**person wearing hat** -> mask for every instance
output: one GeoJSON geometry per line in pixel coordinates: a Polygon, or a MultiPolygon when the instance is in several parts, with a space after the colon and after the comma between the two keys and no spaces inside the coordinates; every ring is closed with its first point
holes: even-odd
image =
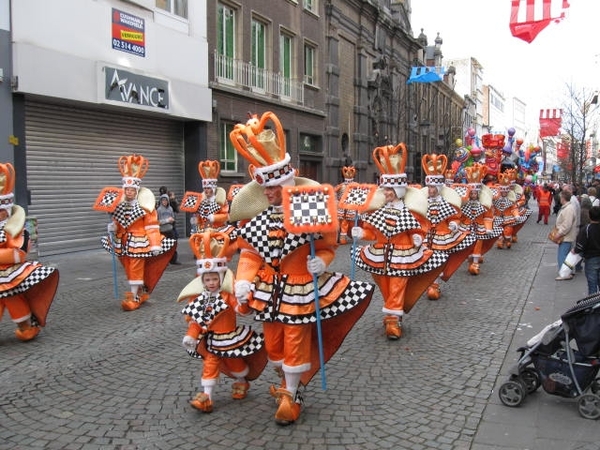
{"type": "Polygon", "coordinates": [[[5,308],[17,327],[15,331],[16,338],[22,341],[29,341],[35,338],[46,323],[47,314],[52,303],[58,286],[59,278],[59,273],[56,268],[44,266],[36,261],[27,261],[27,253],[29,249],[29,235],[25,227],[26,212],[21,206],[14,204],[14,196],[15,172],[11,163],[0,164],[0,270],[3,274],[0,286],[0,320],[5,308]]]}
{"type": "Polygon", "coordinates": [[[206,413],[213,412],[213,392],[222,374],[234,379],[232,387],[232,399],[239,400],[246,398],[251,382],[259,376],[267,362],[262,335],[258,335],[247,325],[237,325],[236,313],[246,315],[250,313],[247,304],[239,305],[233,293],[233,273],[227,266],[227,248],[230,238],[224,233],[212,231],[193,234],[190,238],[190,245],[196,257],[197,277],[182,290],[177,301],[187,300],[187,304],[181,312],[186,318],[188,325],[182,344],[190,356],[204,360],[200,384],[203,391],[199,393],[189,402],[192,407],[206,413]]]}
{"type": "Polygon", "coordinates": [[[108,236],[103,237],[101,241],[104,248],[118,257],[124,269],[129,285],[129,290],[121,304],[123,311],[132,311],[138,309],[149,297],[176,251],[177,241],[161,235],[155,207],[156,203],[154,195],[150,190],[141,186],[141,181],[148,169],[148,160],[141,155],[134,154],[119,157],[118,165],[122,176],[122,190],[115,188],[104,188],[94,209],[110,212],[111,220],[107,227],[108,236]],[[106,195],[112,191],[116,194],[106,195]]]}
{"type": "Polygon", "coordinates": [[[314,276],[317,280],[324,363],[333,355],[358,318],[363,314],[371,299],[374,287],[368,283],[351,280],[342,274],[326,272],[326,268],[335,256],[337,232],[312,234],[291,232],[286,229],[284,219],[283,189],[295,186],[320,186],[314,181],[296,176],[285,142],[285,135],[279,119],[272,112],[266,112],[260,119],[255,115],[245,124],[237,124],[230,134],[231,141],[238,152],[249,162],[253,180],[244,186],[233,199],[230,210],[230,219],[244,221],[238,230],[240,254],[236,273],[235,294],[241,305],[247,304],[255,313],[255,319],[262,322],[268,359],[282,379],[280,387],[272,386],[270,392],[276,398],[277,406],[275,421],[282,426],[296,422],[301,413],[301,399],[298,392],[301,385],[306,385],[320,368],[321,351],[316,352],[318,334],[315,301],[316,297],[314,276]],[[265,128],[268,122],[274,123],[274,130],[265,128]],[[311,241],[314,245],[314,258],[311,254],[311,241]]]}
{"type": "Polygon", "coordinates": [[[493,222],[492,202],[493,196],[492,190],[483,184],[482,180],[487,171],[487,167],[480,163],[474,163],[472,166],[465,168],[465,176],[468,184],[456,185],[451,186],[458,191],[458,187],[463,188],[465,193],[461,210],[460,229],[469,229],[476,239],[475,245],[472,248],[471,253],[468,258],[469,262],[468,270],[471,275],[478,275],[480,272],[480,264],[483,260],[483,255],[492,248],[495,241],[501,235],[502,230],[499,226],[495,226],[493,222]]]}
{"type": "Polygon", "coordinates": [[[461,226],[461,214],[462,200],[459,194],[453,189],[445,185],[445,173],[447,165],[447,159],[445,155],[427,154],[422,156],[422,167],[426,174],[425,185],[421,191],[427,195],[427,208],[426,221],[422,224],[426,230],[425,244],[429,249],[441,251],[448,254],[448,259],[441,275],[427,290],[427,295],[430,300],[438,300],[441,296],[440,282],[448,280],[469,255],[475,242],[475,238],[469,229],[461,226]]]}
{"type": "Polygon", "coordinates": [[[494,196],[493,205],[494,223],[502,228],[502,234],[498,239],[496,244],[498,249],[511,248],[513,240],[513,228],[520,217],[516,201],[515,193],[511,188],[511,179],[509,174],[501,172],[498,176],[498,183],[495,188],[496,192],[494,196]]]}
{"type": "MultiPolygon", "coordinates": [[[[356,211],[347,209],[338,209],[339,235],[338,242],[343,245],[347,244],[348,234],[354,222],[356,215],[356,211]]],[[[353,183],[356,172],[355,166],[344,166],[342,169],[342,174],[344,178],[344,181],[336,186],[335,190],[338,201],[340,200],[349,184],[353,183]]]]}
{"type": "Polygon", "coordinates": [[[407,177],[404,170],[407,159],[407,149],[403,142],[395,146],[389,145],[375,148],[373,152],[373,160],[381,172],[379,188],[372,202],[367,208],[368,213],[362,216],[360,225],[352,228],[352,237],[376,242],[358,248],[354,256],[357,267],[371,274],[383,297],[384,328],[386,337],[391,340],[398,340],[402,334],[402,320],[404,315],[409,312],[429,284],[441,270],[447,258],[446,254],[429,249],[424,246],[425,230],[420,224],[425,221],[427,198],[421,191],[407,185],[407,177]]]}

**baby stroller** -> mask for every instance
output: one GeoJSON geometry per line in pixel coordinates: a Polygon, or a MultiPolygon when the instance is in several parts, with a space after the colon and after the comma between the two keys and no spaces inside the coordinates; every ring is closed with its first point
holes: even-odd
{"type": "Polygon", "coordinates": [[[524,400],[526,396],[533,393],[541,386],[547,393],[568,398],[578,398],[578,407],[580,415],[588,419],[600,419],[600,379],[596,378],[600,368],[600,294],[595,294],[579,301],[561,316],[561,319],[547,326],[539,333],[528,341],[526,346],[517,350],[521,355],[508,380],[501,385],[498,392],[500,399],[505,406],[518,407],[524,400]]]}

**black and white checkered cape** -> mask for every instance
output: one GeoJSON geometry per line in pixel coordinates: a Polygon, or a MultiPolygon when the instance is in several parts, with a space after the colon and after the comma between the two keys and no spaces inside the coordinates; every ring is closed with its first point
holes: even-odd
{"type": "MultiPolygon", "coordinates": [[[[101,244],[104,249],[110,253],[114,253],[116,256],[120,257],[124,256],[138,258],[148,258],[158,256],[149,251],[141,253],[132,253],[128,251],[129,243],[133,237],[131,233],[127,233],[126,242],[125,246],[122,245],[122,241],[114,237],[105,236],[101,238],[101,244]]],[[[174,239],[162,236],[160,254],[164,253],[170,250],[178,242],[174,239]]]]}
{"type": "Polygon", "coordinates": [[[470,200],[464,204],[461,210],[463,215],[471,221],[471,224],[469,228],[471,233],[479,240],[495,239],[502,234],[502,228],[496,225],[492,226],[491,233],[488,233],[482,219],[483,215],[487,212],[487,208],[481,204],[478,200],[470,200]]]}
{"type": "MultiPolygon", "coordinates": [[[[270,207],[248,222],[238,230],[238,237],[244,239],[257,251],[267,264],[272,265],[275,260],[283,258],[300,246],[308,244],[310,238],[308,234],[304,233],[298,234],[286,233],[279,252],[274,252],[272,244],[269,241],[269,230],[278,229],[283,229],[283,214],[270,207]]],[[[322,238],[321,234],[315,233],[314,236],[315,241],[322,238]]]]}
{"type": "Polygon", "coordinates": [[[397,248],[392,244],[381,245],[375,244],[365,246],[357,246],[355,250],[351,249],[351,255],[357,267],[367,272],[379,275],[406,277],[421,275],[439,267],[445,263],[448,258],[448,253],[440,251],[426,251],[425,247],[414,248],[409,251],[403,251],[397,248]],[[402,265],[412,265],[420,260],[421,262],[417,267],[411,268],[402,268],[402,265]]]}
{"type": "MultiPolygon", "coordinates": [[[[290,324],[307,324],[316,322],[316,318],[314,306],[315,299],[314,292],[314,283],[312,277],[302,284],[289,284],[287,275],[276,275],[270,283],[262,282],[257,285],[253,294],[254,300],[263,303],[265,307],[256,314],[255,319],[260,321],[275,322],[290,324]],[[304,306],[308,313],[291,315],[282,312],[282,306],[286,304],[304,306]]],[[[320,304],[320,318],[324,320],[332,318],[353,308],[372,295],[374,288],[372,284],[360,281],[352,281],[343,274],[335,272],[326,272],[318,277],[318,288],[320,304]],[[346,287],[338,297],[332,299],[331,292],[341,283],[345,283],[346,287]]]]}
{"type": "MultiPolygon", "coordinates": [[[[247,356],[261,349],[264,343],[264,339],[262,335],[256,334],[251,327],[244,325],[239,325],[232,331],[225,333],[217,333],[213,331],[209,331],[203,338],[205,339],[207,350],[211,353],[221,357],[242,357],[247,356]]],[[[201,326],[208,329],[217,316],[230,308],[226,301],[219,295],[215,297],[210,297],[208,292],[204,292],[184,307],[181,313],[190,317],[201,326]]],[[[195,351],[188,351],[191,357],[201,358],[201,355],[195,351]]]]}
{"type": "Polygon", "coordinates": [[[421,229],[420,224],[413,214],[408,208],[404,207],[400,209],[386,206],[378,209],[369,214],[366,214],[361,217],[362,221],[371,225],[381,232],[388,239],[403,232],[416,229],[421,229]]]}
{"type": "Polygon", "coordinates": [[[11,284],[25,272],[33,267],[37,266],[23,281],[16,286],[13,287],[4,291],[0,291],[0,298],[4,298],[24,293],[26,291],[35,285],[41,282],[50,276],[55,270],[55,268],[41,265],[41,263],[34,261],[27,261],[23,263],[11,265],[6,267],[0,271],[0,285],[5,284],[11,284]]]}

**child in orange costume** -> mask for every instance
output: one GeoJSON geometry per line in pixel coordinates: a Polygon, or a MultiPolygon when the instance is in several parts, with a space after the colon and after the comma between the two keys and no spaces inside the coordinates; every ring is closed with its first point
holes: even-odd
{"type": "Polygon", "coordinates": [[[14,196],[12,191],[15,183],[15,175],[14,168],[10,163],[0,164],[0,271],[2,275],[2,281],[0,285],[0,319],[5,308],[16,325],[15,336],[22,341],[28,341],[34,339],[39,333],[46,322],[46,316],[56,293],[59,279],[58,271],[54,268],[44,266],[37,261],[26,261],[29,244],[28,239],[28,234],[25,229],[25,212],[23,208],[13,203],[14,196]]]}
{"type": "Polygon", "coordinates": [[[202,392],[197,394],[190,403],[192,407],[207,413],[212,412],[213,408],[212,394],[221,373],[235,379],[232,388],[232,399],[244,399],[250,386],[250,381],[258,377],[266,363],[266,354],[263,347],[263,337],[254,333],[249,326],[237,326],[236,313],[247,315],[250,311],[247,305],[239,305],[231,291],[233,286],[233,274],[227,267],[226,248],[230,241],[224,233],[206,231],[200,234],[196,232],[190,239],[190,244],[197,259],[197,276],[180,294],[178,300],[189,299],[188,304],[181,310],[189,324],[182,343],[192,357],[201,358],[204,362],[201,380],[202,392]]]}

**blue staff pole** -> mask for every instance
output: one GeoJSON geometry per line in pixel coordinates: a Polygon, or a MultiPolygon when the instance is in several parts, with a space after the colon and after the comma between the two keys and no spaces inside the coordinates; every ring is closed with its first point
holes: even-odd
{"type": "Polygon", "coordinates": [[[119,300],[119,295],[117,279],[117,269],[116,258],[114,238],[113,233],[108,233],[109,239],[112,249],[112,265],[113,277],[114,293],[115,299],[119,300]]]}
{"type": "MultiPolygon", "coordinates": [[[[327,389],[326,384],[326,380],[324,356],[322,337],[321,320],[320,312],[319,295],[318,278],[317,274],[313,272],[314,293],[315,301],[315,306],[316,322],[318,341],[319,357],[322,389],[325,391],[327,389]]],[[[310,246],[311,258],[315,259],[315,252],[314,235],[310,233],[310,246]]]]}

